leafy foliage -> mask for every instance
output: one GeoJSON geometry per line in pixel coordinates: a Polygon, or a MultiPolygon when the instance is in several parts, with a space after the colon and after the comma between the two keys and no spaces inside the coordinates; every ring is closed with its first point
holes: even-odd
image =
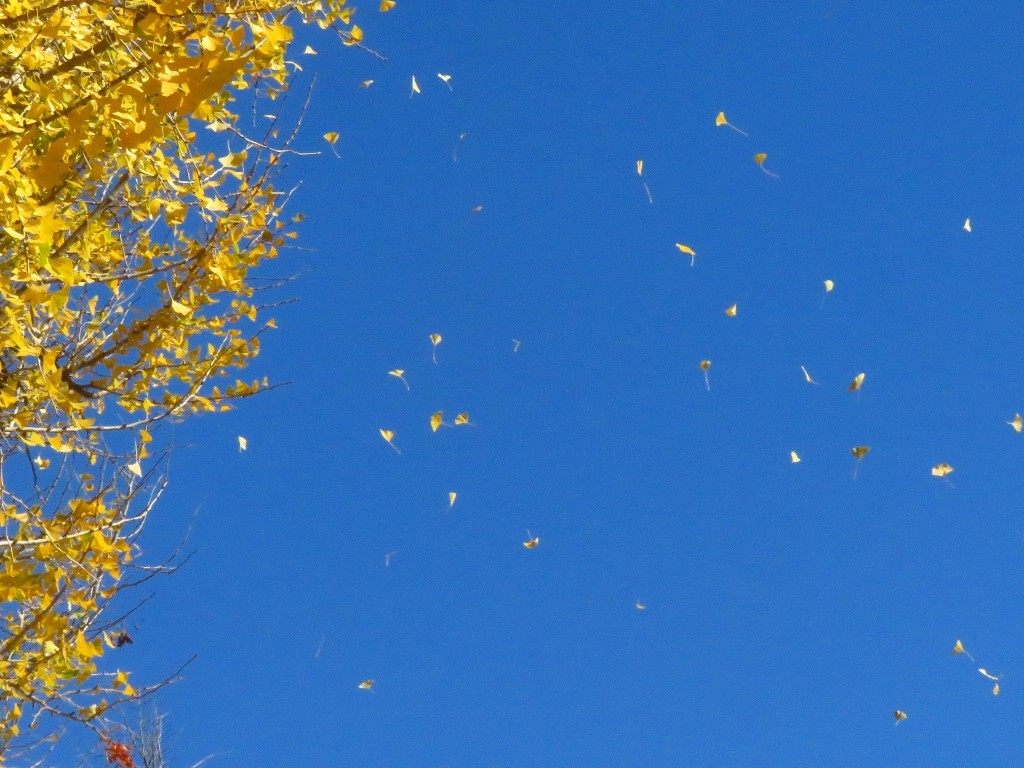
{"type": "MultiPolygon", "coordinates": [[[[271,101],[288,90],[287,50],[293,19],[316,23],[357,46],[362,35],[343,0],[204,0],[118,0],[112,1],[8,0],[0,8],[0,506],[0,761],[27,721],[34,729],[50,717],[84,723],[103,734],[103,715],[115,704],[138,695],[122,671],[100,671],[104,632],[115,626],[101,615],[126,578],[143,522],[163,488],[161,425],[195,414],[229,409],[231,400],[251,395],[267,383],[241,381],[214,387],[213,380],[245,366],[259,351],[259,334],[273,322],[261,320],[250,271],[294,237],[281,213],[288,196],[272,185],[295,131],[279,139],[276,123],[256,140],[243,133],[236,103],[240,95],[271,101]]],[[[122,765],[132,761],[118,743],[104,736],[106,755],[122,765]]],[[[106,646],[114,650],[122,644],[108,632],[106,646]]]]}

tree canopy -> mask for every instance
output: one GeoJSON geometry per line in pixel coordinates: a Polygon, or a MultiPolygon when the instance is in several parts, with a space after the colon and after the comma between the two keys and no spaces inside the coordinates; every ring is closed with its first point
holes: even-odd
{"type": "Polygon", "coordinates": [[[0,516],[0,757],[48,718],[77,721],[105,734],[104,714],[118,702],[138,695],[126,673],[99,662],[105,651],[130,641],[103,612],[122,585],[146,576],[146,569],[129,572],[141,527],[163,488],[164,425],[193,414],[229,409],[231,400],[257,392],[266,382],[214,381],[245,365],[258,353],[260,333],[274,322],[262,316],[251,269],[275,255],[293,234],[281,211],[289,195],[272,184],[296,128],[276,124],[254,136],[243,129],[238,103],[275,98],[288,90],[290,24],[300,19],[337,32],[346,44],[358,44],[362,36],[343,0],[165,0],[90,1],[7,0],[0,10],[0,516]]]}

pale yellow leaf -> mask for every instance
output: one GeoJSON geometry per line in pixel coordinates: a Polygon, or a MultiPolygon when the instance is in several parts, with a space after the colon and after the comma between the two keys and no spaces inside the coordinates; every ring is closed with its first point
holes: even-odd
{"type": "Polygon", "coordinates": [[[738,304],[734,304],[729,307],[725,309],[725,314],[728,316],[733,317],[737,316],[738,308],[738,304]]]}
{"type": "Polygon", "coordinates": [[[364,690],[371,690],[373,685],[374,685],[375,681],[374,679],[368,679],[358,684],[358,688],[364,690]]]}
{"type": "Polygon", "coordinates": [[[831,292],[834,288],[834,282],[830,279],[826,279],[824,282],[825,292],[831,292]]]}
{"type": "Polygon", "coordinates": [[[450,509],[454,504],[457,497],[457,493],[455,492],[449,492],[448,496],[449,498],[449,503],[450,509]]]}
{"type": "Polygon", "coordinates": [[[989,679],[997,682],[1000,678],[991,674],[984,668],[979,668],[978,671],[980,674],[989,679]]]}
{"type": "Polygon", "coordinates": [[[131,463],[126,466],[126,469],[138,477],[142,477],[143,472],[139,461],[134,461],[136,462],[131,463]]]}
{"type": "Polygon", "coordinates": [[[814,384],[818,384],[812,377],[806,368],[801,364],[801,369],[803,372],[806,382],[814,384]]]}
{"type": "Polygon", "coordinates": [[[418,94],[421,93],[420,88],[417,82],[415,75],[411,76],[411,89],[410,98],[414,92],[418,94]]]}
{"type": "Polygon", "coordinates": [[[394,445],[393,440],[395,434],[393,430],[380,429],[379,431],[382,437],[396,452],[400,454],[400,450],[394,445]]]}
{"type": "Polygon", "coordinates": [[[317,55],[317,51],[311,46],[307,45],[304,49],[303,54],[306,55],[313,55],[313,56],[317,55]]]}
{"type": "Polygon", "coordinates": [[[802,461],[796,451],[791,451],[790,454],[791,459],[791,463],[799,463],[802,461]]]}
{"type": "Polygon", "coordinates": [[[449,90],[453,90],[452,89],[450,82],[452,76],[448,74],[437,73],[437,77],[449,87],[449,90]]]}
{"type": "Polygon", "coordinates": [[[1024,421],[1020,413],[1016,413],[1013,421],[1007,422],[1017,433],[1021,433],[1024,428],[1024,421]]]}
{"type": "Polygon", "coordinates": [[[239,451],[242,452],[247,450],[247,438],[242,436],[238,436],[237,440],[238,440],[239,451]]]}
{"type": "Polygon", "coordinates": [[[643,171],[644,161],[643,160],[640,160],[636,161],[636,168],[638,175],[642,175],[643,171]]]}
{"type": "Polygon", "coordinates": [[[941,463],[934,466],[931,470],[931,474],[934,476],[943,478],[954,472],[954,468],[950,465],[945,463],[941,463]]]}
{"type": "Polygon", "coordinates": [[[967,218],[963,226],[963,229],[968,232],[972,232],[971,223],[970,218],[967,218]]]}
{"type": "Polygon", "coordinates": [[[847,391],[854,391],[859,390],[862,386],[865,379],[866,374],[862,372],[856,375],[849,386],[847,391]]]}
{"type": "Polygon", "coordinates": [[[360,87],[364,88],[368,88],[373,84],[374,80],[370,79],[361,82],[360,87]]]}
{"type": "Polygon", "coordinates": [[[906,713],[900,710],[895,710],[893,714],[897,725],[904,720],[906,720],[908,716],[906,713]]]}

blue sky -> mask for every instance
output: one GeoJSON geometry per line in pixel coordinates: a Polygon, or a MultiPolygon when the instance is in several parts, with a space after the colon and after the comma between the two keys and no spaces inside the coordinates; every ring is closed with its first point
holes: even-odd
{"type": "Polygon", "coordinates": [[[189,544],[198,552],[136,615],[123,665],[154,681],[197,653],[185,680],[159,694],[174,765],[216,754],[209,766],[612,766],[652,764],[817,766],[1011,764],[1024,758],[1019,736],[1024,532],[1024,438],[1006,425],[1022,409],[1022,124],[1019,37],[1024,11],[1013,3],[717,3],[400,3],[387,15],[362,6],[355,19],[386,63],[310,29],[298,34],[299,85],[318,77],[300,148],[323,148],[322,133],[339,131],[338,152],[290,163],[303,250],[284,254],[265,274],[300,274],[255,367],[244,374],[292,383],[225,414],[178,426],[170,489],[146,533],[145,556],[157,560],[174,546],[198,508],[189,544]],[[429,415],[468,411],[476,426],[430,432],[429,415]],[[956,468],[948,484],[929,473],[941,461],[956,468]],[[1004,676],[998,698],[977,666],[1004,676]],[[854,481],[853,445],[871,446],[854,481]],[[778,179],[762,174],[751,157],[761,151],[778,179]],[[719,110],[750,137],[713,124],[719,110]],[[380,439],[379,428],[394,429],[399,456],[380,439]],[[697,250],[696,267],[673,247],[679,241],[697,250]],[[949,655],[959,637],[978,660],[949,655]],[[846,391],[856,373],[867,373],[860,392],[846,391]],[[386,372],[404,368],[411,392],[386,372]],[[709,392],[697,364],[711,359],[709,392]],[[433,365],[429,333],[443,334],[433,365]],[[423,93],[408,97],[413,74],[423,93]]]}

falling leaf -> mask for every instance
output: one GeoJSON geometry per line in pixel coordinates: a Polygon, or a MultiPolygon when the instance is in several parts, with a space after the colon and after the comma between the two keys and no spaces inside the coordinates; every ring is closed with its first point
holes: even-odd
{"type": "Polygon", "coordinates": [[[433,347],[432,352],[432,359],[435,364],[437,364],[436,351],[436,347],[440,344],[442,340],[442,336],[436,333],[432,333],[429,337],[433,347]]]}
{"type": "Polygon", "coordinates": [[[404,369],[395,369],[388,371],[388,374],[402,381],[406,385],[407,391],[411,390],[409,384],[404,377],[404,369]]]}
{"type": "Polygon", "coordinates": [[[767,157],[767,153],[759,153],[754,155],[754,159],[757,164],[762,171],[766,174],[774,178],[779,178],[777,174],[771,172],[764,168],[764,163],[767,157]]]}
{"type": "Polygon", "coordinates": [[[998,683],[995,683],[992,690],[992,694],[995,696],[998,696],[1000,691],[1000,687],[998,683]]]}
{"type": "Polygon", "coordinates": [[[396,4],[396,0],[381,0],[379,11],[382,13],[386,13],[394,8],[396,4]]]}
{"type": "Polygon", "coordinates": [[[32,460],[37,466],[40,470],[48,468],[50,465],[50,459],[41,456],[37,456],[32,460]]]}
{"type": "Polygon", "coordinates": [[[989,679],[997,682],[1000,678],[991,674],[984,668],[979,668],[978,671],[980,674],[989,679]]]}
{"type": "Polygon", "coordinates": [[[449,498],[449,508],[453,507],[454,504],[457,497],[457,492],[449,492],[448,496],[449,498]]]}
{"type": "MultiPolygon", "coordinates": [[[[458,157],[458,153],[459,145],[460,144],[456,143],[455,147],[453,151],[453,162],[457,163],[458,157]]],[[[461,142],[465,139],[466,134],[463,133],[458,136],[457,142],[461,142]]]]}
{"type": "Polygon", "coordinates": [[[535,548],[539,543],[539,537],[533,537],[529,530],[527,531],[528,537],[527,541],[523,542],[523,547],[530,549],[535,548]]]}
{"type": "Polygon", "coordinates": [[[437,77],[448,86],[451,92],[452,89],[450,82],[452,76],[447,74],[438,73],[437,77]]]}
{"type": "Polygon", "coordinates": [[[738,306],[736,303],[725,309],[725,313],[727,316],[734,317],[737,315],[738,310],[738,306]]]}
{"type": "Polygon", "coordinates": [[[475,214],[479,214],[484,208],[484,205],[476,205],[472,210],[472,214],[477,215],[475,214]]]}
{"type": "Polygon", "coordinates": [[[305,55],[313,55],[313,56],[317,55],[317,51],[311,46],[307,45],[302,53],[305,55]]]}
{"type": "Polygon", "coordinates": [[[800,367],[804,374],[806,382],[817,385],[820,384],[813,379],[806,368],[802,364],[800,367]]]}
{"type": "Polygon", "coordinates": [[[799,463],[802,461],[796,451],[791,451],[790,453],[791,459],[791,463],[799,463]]]}
{"type": "Polygon", "coordinates": [[[433,432],[436,432],[441,425],[443,425],[442,417],[443,411],[438,411],[431,416],[430,420],[430,424],[433,432]]]}
{"type": "Polygon", "coordinates": [[[906,713],[900,710],[895,710],[893,714],[897,725],[904,720],[906,720],[908,716],[906,713]]]}
{"type": "Polygon", "coordinates": [[[848,391],[856,391],[860,389],[864,381],[866,374],[862,372],[855,376],[848,388],[848,391]]]}
{"type": "Polygon", "coordinates": [[[395,433],[391,430],[380,429],[379,431],[384,440],[397,452],[395,453],[401,453],[399,449],[392,443],[395,433]]]}
{"type": "Polygon", "coordinates": [[[635,604],[636,609],[642,611],[646,609],[646,605],[640,602],[639,598],[635,604]]]}
{"type": "Polygon", "coordinates": [[[415,75],[411,76],[411,88],[410,99],[413,93],[417,93],[417,94],[421,93],[420,89],[417,82],[415,75]]]}
{"type": "Polygon", "coordinates": [[[513,342],[513,351],[517,353],[521,344],[521,341],[513,338],[512,340],[513,342]]]}
{"type": "Polygon", "coordinates": [[[831,292],[834,288],[835,283],[831,279],[827,279],[824,281],[824,285],[826,293],[831,292]]]}
{"type": "Polygon", "coordinates": [[[369,88],[374,82],[374,80],[370,79],[361,82],[360,87],[365,88],[369,88]]]}
{"type": "Polygon", "coordinates": [[[708,372],[712,364],[711,360],[702,360],[699,364],[699,368],[704,372],[704,376],[707,390],[710,391],[709,373],[708,372]]]}
{"type": "Polygon", "coordinates": [[[1020,413],[1016,413],[1013,421],[1007,422],[1017,433],[1021,433],[1024,428],[1024,422],[1020,413]]]}
{"type": "Polygon", "coordinates": [[[941,463],[934,466],[931,470],[931,474],[937,477],[944,478],[954,472],[954,468],[949,464],[941,463]]]}
{"type": "Polygon", "coordinates": [[[861,459],[871,450],[868,446],[856,446],[851,449],[851,454],[855,456],[857,462],[853,476],[855,480],[861,459]]]}
{"type": "Polygon", "coordinates": [[[690,246],[677,243],[675,245],[677,249],[681,252],[685,254],[691,255],[691,267],[695,266],[695,259],[696,253],[690,246]]]}
{"type": "Polygon", "coordinates": [[[951,652],[951,656],[952,655],[964,654],[974,662],[973,656],[966,650],[961,641],[962,640],[957,639],[955,644],[951,652]]]}
{"type": "Polygon", "coordinates": [[[335,144],[339,138],[339,134],[336,132],[328,132],[323,135],[323,137],[328,143],[336,157],[340,157],[336,151],[335,144]]]}
{"type": "Polygon", "coordinates": [[[391,559],[398,551],[393,551],[385,554],[385,565],[387,568],[390,564],[391,559]]]}
{"type": "Polygon", "coordinates": [[[454,420],[455,425],[473,425],[470,421],[469,412],[462,412],[464,413],[458,414],[454,420]]]}
{"type": "Polygon", "coordinates": [[[643,170],[644,161],[639,159],[636,163],[637,174],[641,176],[642,176],[643,170]]]}
{"type": "Polygon", "coordinates": [[[247,439],[242,436],[238,436],[237,441],[238,439],[239,452],[247,451],[247,439]]]}
{"type": "Polygon", "coordinates": [[[970,218],[967,218],[964,223],[963,228],[968,233],[972,232],[972,230],[970,218]]]}
{"type": "Polygon", "coordinates": [[[735,126],[728,122],[724,112],[719,112],[716,117],[715,124],[717,127],[726,126],[745,136],[749,135],[735,126]]]}
{"type": "Polygon", "coordinates": [[[126,469],[138,477],[142,477],[142,473],[143,474],[140,462],[138,460],[126,466],[126,469]]]}
{"type": "Polygon", "coordinates": [[[374,685],[375,681],[374,679],[368,679],[358,684],[358,688],[364,690],[372,690],[372,686],[374,685]]]}

